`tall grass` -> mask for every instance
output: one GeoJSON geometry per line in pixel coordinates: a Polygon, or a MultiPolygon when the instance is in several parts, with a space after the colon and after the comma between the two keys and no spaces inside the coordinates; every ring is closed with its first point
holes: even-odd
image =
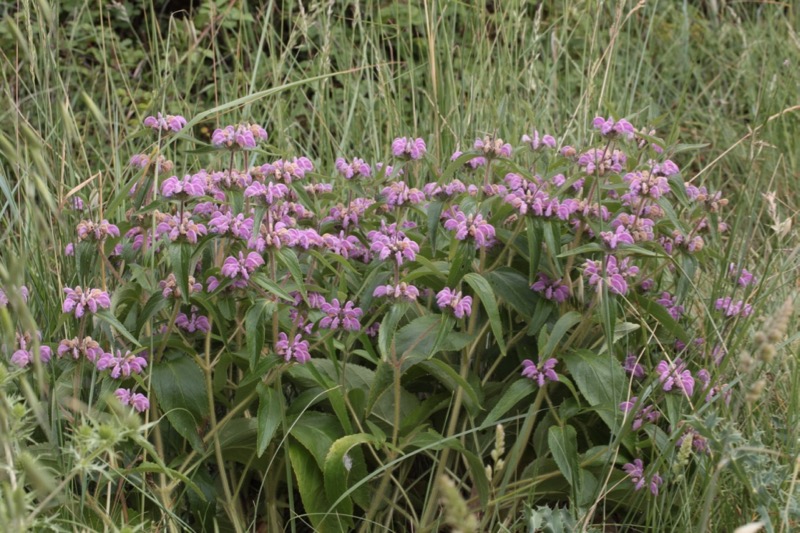
{"type": "MultiPolygon", "coordinates": [[[[458,140],[496,134],[514,140],[534,127],[574,137],[584,134],[594,114],[621,116],[655,127],[670,144],[680,138],[686,149],[675,156],[687,175],[712,184],[732,199],[731,233],[715,260],[722,278],[730,262],[753,264],[762,277],[754,304],[761,315],[769,318],[796,287],[799,248],[789,223],[800,205],[797,182],[800,177],[800,38],[796,32],[800,18],[793,6],[767,2],[739,5],[661,1],[646,3],[589,1],[417,2],[207,2],[189,12],[169,12],[171,2],[138,8],[135,3],[53,2],[39,1],[0,6],[0,99],[0,286],[28,284],[32,298],[18,320],[37,323],[45,338],[60,339],[67,330],[61,315],[61,288],[82,282],[82,272],[62,256],[76,223],[63,209],[72,195],[92,191],[90,200],[96,213],[131,185],[128,157],[151,147],[140,126],[142,118],[157,111],[204,117],[192,123],[193,136],[207,139],[215,127],[242,119],[265,124],[275,156],[302,154],[327,163],[342,155],[386,156],[393,137],[423,134],[440,162],[456,149],[458,140]],[[764,194],[775,194],[772,209],[764,194]]],[[[683,487],[681,516],[665,516],[675,508],[669,503],[649,505],[642,517],[618,516],[619,524],[643,524],[640,530],[658,531],[665,522],[675,529],[727,531],[760,516],[772,516],[776,531],[797,528],[798,375],[792,362],[800,336],[792,319],[788,337],[779,347],[787,361],[742,420],[720,420],[714,430],[730,451],[705,480],[683,487]]],[[[67,456],[43,455],[62,479],[79,479],[85,468],[116,469],[95,441],[90,453],[77,440],[103,439],[88,429],[86,435],[49,434],[59,407],[31,395],[25,416],[14,412],[18,397],[1,395],[0,418],[9,430],[24,422],[32,434],[1,432],[6,449],[2,490],[11,502],[8,477],[19,470],[35,489],[2,516],[10,521],[41,517],[53,500],[39,493],[19,454],[32,442],[72,446],[91,457],[90,465],[67,456]]],[[[117,528],[113,512],[84,498],[80,482],[53,484],[41,480],[41,490],[59,489],[73,527],[117,528]]],[[[723,334],[731,351],[750,349],[755,324],[723,334]]],[[[177,166],[188,167],[206,155],[187,151],[180,137],[168,147],[177,166]]],[[[534,502],[531,494],[515,493],[519,522],[497,525],[499,530],[522,530],[528,526],[523,509],[534,502]]],[[[0,344],[13,337],[10,311],[0,309],[0,344]]],[[[126,206],[117,204],[102,217],[124,219],[126,206]]],[[[719,285],[693,287],[710,298],[720,292],[719,285]]],[[[32,375],[41,390],[48,390],[44,370],[32,375]]],[[[105,421],[122,433],[125,420],[105,421]]],[[[84,413],[91,422],[100,414],[84,413]]]]}

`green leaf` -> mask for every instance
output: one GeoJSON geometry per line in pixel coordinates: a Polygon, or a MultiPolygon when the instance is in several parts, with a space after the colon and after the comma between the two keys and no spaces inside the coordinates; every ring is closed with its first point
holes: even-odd
{"type": "Polygon", "coordinates": [[[351,519],[329,514],[330,505],[324,490],[320,490],[324,485],[324,478],[321,470],[308,450],[299,444],[289,441],[289,459],[298,484],[298,488],[305,512],[313,527],[313,530],[322,533],[347,531],[352,529],[351,519]]]}
{"type": "Polygon", "coordinates": [[[120,334],[138,347],[142,346],[137,340],[117,318],[106,309],[95,314],[96,317],[105,322],[113,328],[120,334]]]}
{"type": "Polygon", "coordinates": [[[162,310],[167,307],[167,300],[164,299],[160,291],[156,291],[147,302],[138,317],[136,329],[136,334],[139,335],[144,327],[151,318],[162,310]]]}
{"type": "Polygon", "coordinates": [[[288,293],[275,282],[270,280],[264,273],[260,272],[251,276],[251,281],[268,292],[289,302],[293,302],[294,300],[288,293]]]}
{"type": "Polygon", "coordinates": [[[428,237],[431,249],[435,252],[436,250],[436,239],[438,234],[438,230],[440,222],[441,213],[443,208],[443,202],[439,201],[432,201],[427,208],[427,213],[428,217],[427,224],[428,237]]]}
{"type": "MultiPolygon", "coordinates": [[[[544,223],[543,228],[544,241],[546,244],[551,258],[555,258],[559,257],[561,252],[560,233],[554,223],[544,223]]],[[[552,264],[556,271],[557,275],[559,278],[563,276],[561,262],[553,259],[552,264]]]]}
{"type": "Polygon", "coordinates": [[[545,360],[551,356],[554,352],[561,340],[568,331],[582,320],[582,315],[575,311],[569,311],[560,317],[556,324],[554,325],[543,351],[539,355],[540,360],[545,360]]]}
{"type": "Polygon", "coordinates": [[[250,362],[250,368],[254,369],[260,358],[265,340],[265,323],[272,315],[275,311],[277,305],[274,301],[266,299],[258,299],[248,311],[245,317],[245,332],[247,344],[247,350],[250,362]]]}
{"type": "Polygon", "coordinates": [[[456,371],[449,365],[443,361],[433,358],[419,363],[418,366],[426,370],[430,375],[434,377],[448,389],[455,393],[458,387],[462,388],[465,392],[464,403],[470,413],[474,416],[481,410],[480,399],[476,390],[456,371]]]}
{"type": "Polygon", "coordinates": [[[190,244],[186,243],[178,243],[170,246],[169,251],[170,264],[173,270],[181,295],[182,303],[189,304],[189,283],[188,279],[191,268],[191,260],[192,248],[190,244]]]}
{"type": "Polygon", "coordinates": [[[521,273],[509,267],[500,267],[485,276],[497,296],[517,311],[519,314],[528,319],[532,317],[536,308],[536,301],[530,289],[530,285],[527,278],[521,273]]]}
{"type": "Polygon", "coordinates": [[[529,379],[520,379],[511,384],[505,391],[498,402],[492,409],[486,417],[481,425],[482,426],[492,425],[498,422],[501,418],[504,415],[518,403],[538,390],[529,379]]]}
{"type": "Polygon", "coordinates": [[[259,405],[257,417],[258,421],[257,456],[261,457],[272,439],[276,431],[281,424],[283,409],[282,395],[276,390],[261,383],[257,387],[259,398],[259,405]]]}
{"type": "Polygon", "coordinates": [[[279,260],[287,269],[295,282],[297,289],[305,299],[307,297],[306,292],[305,282],[297,255],[291,248],[281,248],[277,250],[276,256],[279,260]]]}
{"type": "Polygon", "coordinates": [[[631,300],[642,312],[642,317],[652,317],[671,334],[687,344],[691,342],[691,338],[684,328],[671,316],[665,307],[646,297],[632,292],[630,295],[631,300]]]}
{"type": "Polygon", "coordinates": [[[570,425],[562,426],[553,425],[548,430],[548,446],[559,469],[576,493],[580,493],[580,471],[577,448],[577,436],[575,428],[570,425]]]}
{"type": "Polygon", "coordinates": [[[370,434],[364,433],[359,433],[340,438],[332,444],[325,460],[324,471],[324,487],[328,500],[333,502],[327,513],[336,512],[345,515],[351,515],[353,511],[353,506],[348,489],[348,479],[353,467],[353,458],[347,454],[354,447],[361,444],[379,444],[381,440],[370,434]]]}
{"type": "Polygon", "coordinates": [[[399,321],[405,314],[409,305],[405,302],[401,302],[392,306],[389,312],[385,316],[381,322],[378,334],[378,346],[379,352],[384,361],[394,359],[397,355],[394,351],[394,338],[399,321]]]}
{"type": "Polygon", "coordinates": [[[503,328],[495,296],[493,291],[487,280],[479,274],[475,273],[469,273],[463,278],[466,283],[470,285],[475,293],[480,299],[480,301],[486,311],[490,324],[499,348],[502,354],[506,355],[506,346],[503,328]]]}
{"type": "Polygon", "coordinates": [[[610,429],[616,433],[619,429],[621,420],[619,405],[625,398],[627,380],[623,369],[619,362],[614,357],[597,355],[587,350],[578,350],[562,357],[579,389],[584,397],[606,423],[610,429]]]}
{"type": "Polygon", "coordinates": [[[203,444],[197,429],[208,414],[208,399],[203,372],[191,358],[183,354],[170,354],[171,356],[154,366],[152,372],[152,386],[159,404],[176,431],[189,441],[195,450],[199,452],[203,450],[203,444]]]}

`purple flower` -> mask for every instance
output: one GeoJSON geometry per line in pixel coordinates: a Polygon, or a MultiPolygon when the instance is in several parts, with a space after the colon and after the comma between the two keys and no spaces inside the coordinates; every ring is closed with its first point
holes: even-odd
{"type": "Polygon", "coordinates": [[[69,288],[64,289],[66,297],[62,307],[64,313],[71,313],[74,311],[75,318],[81,318],[84,314],[87,307],[91,313],[96,313],[100,308],[109,309],[111,302],[108,293],[95,288],[84,291],[79,285],[73,289],[69,288]]]}
{"type": "Polygon", "coordinates": [[[77,231],[79,240],[92,239],[99,241],[103,241],[108,237],[120,237],[120,231],[118,227],[107,220],[103,219],[99,224],[88,220],[81,220],[77,226],[77,231]]]}
{"type": "Polygon", "coordinates": [[[631,123],[624,119],[615,122],[611,116],[607,119],[597,116],[592,123],[595,128],[600,130],[601,135],[612,138],[619,136],[624,137],[629,140],[633,140],[636,132],[631,123]]]}
{"type": "Polygon", "coordinates": [[[635,276],[639,270],[636,266],[629,265],[629,257],[618,262],[617,257],[610,255],[606,257],[604,272],[604,266],[602,261],[598,260],[587,260],[585,264],[584,274],[588,279],[590,286],[596,286],[597,292],[601,292],[603,286],[607,286],[609,291],[613,294],[627,294],[628,288],[626,278],[635,276]]]}
{"type": "Polygon", "coordinates": [[[390,186],[384,188],[381,193],[385,198],[386,206],[393,207],[397,207],[406,203],[415,204],[421,203],[425,200],[425,196],[423,192],[416,188],[409,188],[405,182],[402,181],[392,182],[390,186]]]}
{"type": "Polygon", "coordinates": [[[470,316],[472,311],[472,298],[469,296],[462,296],[461,291],[457,291],[446,287],[437,293],[436,297],[439,308],[443,310],[448,309],[452,310],[453,314],[459,319],[470,316]]]}
{"type": "Polygon", "coordinates": [[[363,311],[359,308],[354,306],[353,301],[347,301],[343,308],[338,299],[334,298],[331,302],[325,302],[321,307],[321,311],[327,315],[320,322],[320,327],[324,329],[337,329],[341,326],[344,329],[350,331],[358,331],[360,328],[359,318],[363,315],[363,311]]]}
{"type": "Polygon", "coordinates": [[[161,215],[161,220],[157,226],[156,231],[159,236],[167,235],[170,240],[174,242],[180,239],[186,239],[189,243],[196,244],[200,235],[207,235],[207,229],[205,225],[199,224],[192,220],[190,213],[184,211],[182,219],[179,215],[172,216],[164,214],[161,215]]]}
{"type": "Polygon", "coordinates": [[[161,194],[165,197],[169,198],[174,197],[181,199],[186,199],[192,197],[199,197],[205,195],[205,181],[198,175],[190,175],[186,174],[182,180],[175,175],[163,181],[161,188],[161,194]]]}
{"type": "Polygon", "coordinates": [[[690,371],[686,369],[686,365],[679,357],[672,362],[665,360],[660,361],[655,370],[659,375],[659,380],[662,385],[664,391],[669,392],[674,388],[685,393],[687,397],[691,397],[693,393],[695,382],[690,371]]]}
{"type": "Polygon", "coordinates": [[[410,301],[415,301],[419,296],[419,291],[416,287],[405,282],[400,282],[397,286],[389,285],[390,284],[378,286],[373,293],[373,297],[388,297],[396,299],[402,299],[410,301]]]}
{"type": "MultiPolygon", "coordinates": [[[[649,405],[639,410],[634,417],[632,425],[632,429],[636,431],[642,427],[645,422],[654,423],[660,418],[660,414],[653,405],[649,405]]],[[[635,407],[639,397],[632,397],[631,399],[621,403],[619,406],[620,410],[627,414],[635,407]]]]}
{"type": "Polygon", "coordinates": [[[266,140],[268,136],[266,132],[261,126],[247,123],[243,123],[236,126],[229,125],[221,129],[216,129],[212,135],[211,141],[214,146],[221,147],[233,150],[240,149],[252,149],[256,147],[258,141],[266,140]]]}
{"type": "Polygon", "coordinates": [[[751,304],[746,304],[741,300],[734,302],[731,297],[724,297],[716,300],[715,305],[715,309],[724,313],[726,317],[732,317],[737,316],[746,317],[752,314],[753,309],[751,304]]]}
{"type": "Polygon", "coordinates": [[[307,363],[311,358],[309,351],[309,345],[308,341],[302,339],[301,335],[297,334],[291,344],[286,333],[281,332],[278,336],[278,340],[275,345],[275,351],[277,355],[282,356],[287,363],[293,358],[300,363],[307,363]]]}
{"type": "MultiPolygon", "coordinates": [[[[486,165],[487,161],[485,157],[479,157],[474,157],[468,160],[464,165],[474,170],[480,166],[486,165]]],[[[450,161],[454,161],[463,155],[463,152],[459,151],[455,151],[451,156],[450,161]]]]}
{"type": "MultiPolygon", "coordinates": [[[[181,291],[174,273],[170,273],[166,279],[159,281],[159,286],[162,291],[162,296],[166,299],[172,297],[178,299],[182,297],[181,291]]],[[[203,289],[201,284],[195,280],[195,278],[190,274],[187,279],[189,294],[188,296],[196,292],[201,292],[203,289]]]]}
{"type": "Polygon", "coordinates": [[[600,232],[600,237],[606,245],[609,248],[613,250],[617,248],[619,244],[627,244],[631,245],[634,244],[634,238],[624,226],[618,225],[615,231],[613,232],[608,231],[600,232]]]}
{"type": "MultiPolygon", "coordinates": [[[[21,368],[27,367],[35,358],[33,338],[30,333],[16,333],[16,349],[13,353],[10,359],[11,363],[21,368]]],[[[51,359],[52,355],[52,351],[50,347],[45,345],[40,345],[38,352],[41,363],[48,363],[51,359]]],[[[37,332],[37,337],[40,342],[42,337],[41,332],[37,332]]],[[[4,345],[1,349],[5,349],[4,345]]]]}
{"type": "Polygon", "coordinates": [[[474,143],[473,148],[478,151],[483,153],[486,158],[510,157],[512,153],[512,147],[509,143],[505,143],[501,138],[493,138],[489,136],[486,136],[482,139],[476,139],[474,143]]]}
{"type": "Polygon", "coordinates": [[[672,318],[678,321],[685,311],[683,306],[676,303],[676,298],[668,292],[662,292],[661,297],[655,301],[666,308],[672,318]]]}
{"type": "Polygon", "coordinates": [[[384,260],[391,256],[393,256],[398,265],[402,265],[405,260],[414,261],[419,250],[419,245],[415,242],[405,236],[404,232],[396,230],[395,224],[385,227],[380,231],[370,231],[367,238],[371,241],[370,248],[371,252],[377,254],[379,259],[384,260]]]}
{"type": "Polygon", "coordinates": [[[494,243],[495,237],[495,228],[483,218],[480,213],[473,215],[467,215],[455,207],[443,214],[445,229],[456,232],[455,238],[459,240],[465,240],[469,237],[475,240],[476,247],[483,248],[490,246],[494,243]]]}
{"type": "Polygon", "coordinates": [[[117,350],[116,355],[109,353],[103,354],[96,362],[97,369],[101,371],[107,369],[111,369],[111,377],[118,380],[121,376],[128,377],[132,374],[141,374],[143,370],[147,365],[147,360],[143,357],[139,356],[128,351],[123,356],[121,350],[117,350]]]}
{"type": "Polygon", "coordinates": [[[282,199],[288,195],[288,189],[286,185],[282,184],[277,184],[270,182],[265,185],[260,182],[254,182],[244,190],[245,197],[256,198],[265,204],[270,205],[274,204],[277,200],[282,199]]]}
{"type": "Polygon", "coordinates": [[[598,149],[593,148],[580,155],[577,162],[586,174],[594,174],[596,171],[598,175],[602,176],[609,172],[620,173],[626,164],[627,158],[624,153],[616,149],[612,150],[598,149]]]}
{"type": "Polygon", "coordinates": [[[247,240],[251,238],[255,220],[251,217],[246,219],[242,213],[235,216],[229,212],[215,211],[208,223],[208,229],[213,233],[230,235],[236,238],[247,240]]]}
{"type": "Polygon", "coordinates": [[[657,199],[664,195],[669,194],[671,191],[666,177],[657,175],[647,171],[637,171],[626,174],[622,179],[629,184],[629,191],[631,195],[636,196],[649,197],[653,199],[657,199]]]}
{"type": "Polygon", "coordinates": [[[685,440],[687,438],[691,439],[692,446],[697,453],[706,453],[708,450],[708,440],[697,432],[693,427],[683,426],[686,428],[684,432],[676,442],[676,447],[680,448],[685,440]]]}
{"type": "Polygon", "coordinates": [[[194,333],[196,331],[200,331],[206,334],[210,329],[210,324],[208,318],[202,315],[197,315],[198,308],[192,305],[191,310],[191,315],[187,317],[187,314],[182,312],[177,315],[175,322],[176,326],[190,333],[194,333]]]}
{"type": "Polygon", "coordinates": [[[278,181],[290,184],[294,181],[300,180],[304,178],[306,173],[312,171],[314,167],[310,159],[306,157],[294,157],[291,161],[280,159],[272,163],[268,163],[261,166],[259,170],[260,174],[264,176],[272,176],[278,181]]]}
{"type": "Polygon", "coordinates": [[[346,179],[351,179],[355,177],[370,177],[372,174],[372,170],[370,166],[361,159],[355,158],[350,162],[349,162],[343,158],[337,158],[335,162],[335,169],[346,179]]]}
{"type": "Polygon", "coordinates": [[[375,201],[368,198],[354,198],[346,208],[342,203],[330,208],[329,216],[324,218],[321,223],[333,221],[338,222],[342,228],[348,228],[351,224],[357,227],[361,218],[366,213],[367,209],[373,205],[375,201]]]}
{"type": "Polygon", "coordinates": [[[257,252],[251,252],[245,257],[243,252],[239,252],[238,259],[234,256],[230,256],[225,259],[221,271],[222,275],[231,278],[240,278],[244,280],[249,280],[250,274],[264,264],[264,259],[257,252]]]}
{"type": "Polygon", "coordinates": [[[548,300],[554,301],[557,303],[562,303],[568,299],[570,295],[570,289],[568,285],[563,284],[561,280],[555,279],[551,279],[548,275],[543,272],[539,272],[537,281],[531,285],[531,290],[538,293],[548,300]]]}
{"type": "Polygon", "coordinates": [[[730,263],[729,268],[729,275],[734,278],[738,278],[738,284],[743,287],[746,287],[757,283],[757,278],[750,272],[746,269],[742,267],[740,272],[738,267],[734,263],[730,263]]]}
{"type": "Polygon", "coordinates": [[[143,412],[149,409],[150,406],[148,398],[143,394],[139,393],[134,393],[129,389],[118,388],[114,393],[123,405],[130,405],[138,412],[143,412]]]}
{"type": "Polygon", "coordinates": [[[410,137],[402,137],[394,139],[391,146],[393,155],[396,157],[405,157],[414,160],[419,160],[426,154],[427,150],[425,141],[421,138],[414,139],[410,137]]]}
{"type": "Polygon", "coordinates": [[[536,381],[539,387],[543,387],[547,381],[557,382],[559,380],[558,376],[554,370],[555,365],[559,362],[555,358],[551,358],[543,362],[540,362],[538,366],[529,359],[525,359],[522,363],[523,367],[522,375],[535,381],[536,381]]]}
{"type": "Polygon", "coordinates": [[[60,358],[66,355],[71,355],[73,359],[77,359],[83,354],[89,361],[94,362],[104,354],[104,353],[98,342],[89,337],[78,339],[77,337],[70,340],[66,339],[61,341],[57,349],[57,356],[60,358]]]}
{"type": "Polygon", "coordinates": [[[177,115],[163,115],[159,112],[156,116],[147,116],[142,124],[157,131],[170,132],[179,132],[186,126],[187,122],[183,116],[177,115]]]}
{"type": "Polygon", "coordinates": [[[637,362],[638,358],[634,355],[628,355],[625,360],[624,364],[624,368],[627,373],[635,378],[640,380],[644,378],[646,373],[644,367],[637,362]]]}
{"type": "Polygon", "coordinates": [[[531,135],[524,134],[521,139],[521,142],[528,144],[531,148],[531,150],[536,151],[545,147],[553,149],[556,147],[556,141],[554,137],[550,135],[544,135],[541,139],[538,130],[533,130],[531,135]]]}
{"type": "MultiPolygon", "coordinates": [[[[623,469],[628,475],[635,486],[635,490],[637,491],[643,488],[647,483],[644,471],[644,466],[642,460],[637,458],[633,463],[628,463],[623,466],[623,469]]],[[[658,473],[653,473],[650,478],[649,487],[651,492],[654,496],[658,495],[659,486],[664,482],[658,473]]]]}

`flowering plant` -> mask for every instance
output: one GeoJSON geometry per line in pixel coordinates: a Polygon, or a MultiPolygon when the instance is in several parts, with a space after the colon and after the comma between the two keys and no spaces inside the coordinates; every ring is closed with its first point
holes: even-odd
{"type": "MultiPolygon", "coordinates": [[[[164,470],[160,488],[166,499],[182,484],[215,493],[235,523],[234,481],[258,475],[276,500],[297,490],[310,521],[317,530],[339,530],[373,518],[398,467],[424,466],[437,451],[436,479],[447,470],[463,473],[481,507],[504,513],[502,495],[520,483],[548,490],[540,474],[547,471],[567,485],[559,489],[584,507],[609,496],[599,489],[601,479],[613,479],[628,493],[648,487],[654,497],[671,483],[665,459],[676,454],[691,430],[684,413],[730,396],[730,365],[724,348],[697,326],[709,306],[728,328],[749,317],[756,280],[748,270],[731,264],[724,291],[706,295],[707,307],[687,285],[718,273],[702,271],[703,253],[726,232],[723,197],[691,182],[668,156],[670,147],[624,120],[597,117],[592,137],[567,143],[532,129],[516,147],[493,135],[481,138],[440,167],[422,138],[400,137],[391,142],[391,161],[369,163],[366,154],[347,154],[333,162],[314,163],[306,157],[271,158],[261,146],[269,139],[265,128],[245,122],[215,130],[207,168],[184,169],[184,179],[160,173],[173,168],[161,135],[183,131],[188,123],[183,117],[159,114],[144,121],[160,135],[153,153],[132,160],[128,190],[133,206],[122,220],[79,220],[69,250],[79,265],[90,256],[101,258],[95,270],[83,272],[64,291],[65,338],[37,339],[35,332],[19,332],[14,346],[3,347],[14,366],[55,365],[54,374],[100,385],[102,402],[117,400],[153,424],[151,438],[158,456],[181,470],[164,470]],[[491,453],[484,442],[504,420],[510,451],[497,444],[491,453]],[[284,460],[298,486],[275,466],[284,460]],[[466,426],[476,439],[458,440],[466,426]]],[[[437,498],[415,485],[402,507],[429,525],[437,511],[437,498]]],[[[277,506],[255,509],[254,518],[276,524],[288,519],[277,506]]],[[[86,402],[98,401],[93,386],[72,392],[86,402]]],[[[699,454],[708,448],[702,434],[690,434],[699,454]]],[[[0,306],[10,300],[0,291],[0,306]]]]}

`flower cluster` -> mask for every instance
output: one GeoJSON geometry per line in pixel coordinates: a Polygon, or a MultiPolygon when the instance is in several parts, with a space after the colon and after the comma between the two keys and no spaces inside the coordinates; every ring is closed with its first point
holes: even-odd
{"type": "Polygon", "coordinates": [[[551,358],[541,362],[538,365],[529,359],[525,359],[522,364],[523,368],[522,374],[523,376],[535,381],[539,387],[543,387],[547,381],[556,382],[560,380],[554,369],[554,368],[558,362],[556,358],[551,358]]]}

